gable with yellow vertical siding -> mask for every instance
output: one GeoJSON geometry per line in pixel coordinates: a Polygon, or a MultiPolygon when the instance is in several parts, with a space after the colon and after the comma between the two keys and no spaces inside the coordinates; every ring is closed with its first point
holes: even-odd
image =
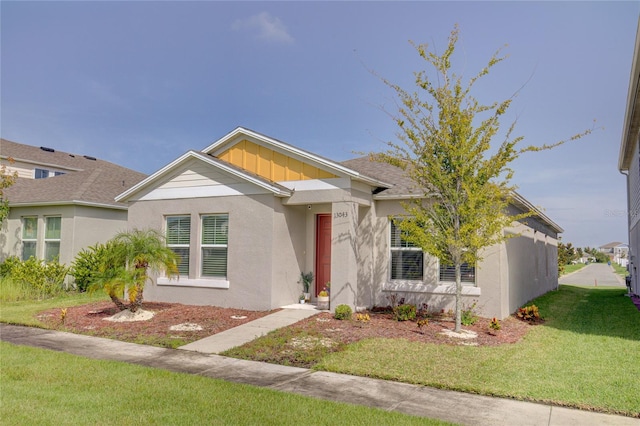
{"type": "Polygon", "coordinates": [[[252,142],[244,140],[221,153],[218,158],[257,175],[275,182],[285,181],[337,178],[338,176],[314,166],[252,142]]]}

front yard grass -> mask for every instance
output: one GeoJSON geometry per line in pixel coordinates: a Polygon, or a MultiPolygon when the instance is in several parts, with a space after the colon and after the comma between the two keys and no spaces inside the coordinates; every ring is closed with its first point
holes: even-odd
{"type": "MultiPolygon", "coordinates": [[[[285,327],[245,346],[228,351],[225,355],[295,365],[303,362],[315,369],[393,380],[482,394],[528,400],[640,417],[640,397],[636,375],[630,370],[640,354],[640,313],[625,294],[625,288],[561,286],[558,291],[551,292],[533,301],[547,321],[534,327],[519,343],[488,347],[455,346],[412,342],[401,339],[371,339],[344,346],[336,353],[321,346],[311,350],[304,345],[320,336],[300,335],[285,327]],[[294,338],[300,343],[293,351],[289,344],[294,338]]],[[[35,302],[13,302],[0,304],[0,322],[45,326],[33,316],[43,310],[100,301],[105,296],[80,294],[35,302]]],[[[6,361],[3,350],[3,394],[6,361]]]]}
{"type": "Polygon", "coordinates": [[[93,360],[58,352],[14,345],[0,342],[2,389],[0,396],[0,417],[6,424],[17,425],[49,424],[54,425],[98,424],[103,425],[174,424],[255,425],[342,424],[366,425],[370,424],[443,425],[448,423],[365,407],[332,402],[207,378],[115,362],[93,360]]]}
{"type": "Polygon", "coordinates": [[[640,417],[640,394],[638,390],[638,377],[630,369],[637,362],[640,351],[640,313],[625,295],[626,289],[561,286],[559,290],[545,295],[533,301],[546,319],[545,324],[536,326],[517,344],[494,347],[454,346],[416,343],[395,339],[371,339],[348,346],[345,351],[332,353],[320,361],[315,369],[406,382],[481,394],[544,402],[560,405],[640,417]]]}
{"type": "Polygon", "coordinates": [[[587,265],[582,263],[578,263],[576,264],[570,264],[564,265],[563,271],[562,275],[567,275],[567,274],[575,272],[585,267],[587,265]]]}
{"type": "Polygon", "coordinates": [[[24,300],[13,302],[0,302],[0,322],[12,324],[32,326],[42,328],[48,328],[44,322],[38,320],[36,316],[38,313],[49,309],[77,306],[109,299],[104,292],[88,293],[75,293],[64,293],[56,297],[42,300],[24,300]]]}
{"type": "MultiPolygon", "coordinates": [[[[440,388],[540,402],[640,417],[640,395],[637,391],[637,377],[628,370],[640,352],[640,313],[625,295],[625,289],[561,286],[558,291],[551,292],[533,301],[547,321],[542,325],[532,326],[530,331],[519,343],[488,347],[458,346],[408,341],[404,339],[375,338],[348,345],[341,351],[312,351],[307,353],[306,364],[314,369],[425,385],[440,388]]],[[[297,350],[286,343],[306,337],[289,329],[279,329],[247,345],[224,352],[227,356],[286,364],[298,359],[297,350]]]]}

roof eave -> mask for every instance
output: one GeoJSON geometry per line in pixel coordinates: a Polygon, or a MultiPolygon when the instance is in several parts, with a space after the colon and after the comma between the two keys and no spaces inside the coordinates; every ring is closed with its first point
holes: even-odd
{"type": "Polygon", "coordinates": [[[640,20],[639,18],[636,36],[627,100],[625,116],[618,165],[619,171],[625,171],[629,170],[630,165],[636,141],[640,127],[640,97],[638,97],[638,92],[640,77],[640,20]]]}
{"type": "Polygon", "coordinates": [[[377,194],[373,196],[373,200],[400,200],[415,199],[426,198],[429,196],[426,194],[377,194]]]}
{"type": "Polygon", "coordinates": [[[65,206],[74,205],[90,207],[103,208],[118,210],[128,210],[128,206],[121,205],[102,203],[79,200],[67,200],[65,201],[54,201],[32,202],[28,202],[10,203],[10,208],[27,207],[34,207],[57,206],[65,206]]]}
{"type": "Polygon", "coordinates": [[[554,231],[559,234],[564,232],[564,229],[561,227],[547,216],[538,208],[536,207],[518,193],[512,190],[511,197],[511,201],[518,207],[522,208],[526,211],[533,213],[533,215],[537,217],[554,231]]]}

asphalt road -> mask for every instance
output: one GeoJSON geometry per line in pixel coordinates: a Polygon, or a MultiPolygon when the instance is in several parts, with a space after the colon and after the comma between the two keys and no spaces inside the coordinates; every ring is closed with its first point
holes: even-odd
{"type": "Polygon", "coordinates": [[[588,286],[626,286],[623,278],[614,272],[612,267],[603,263],[592,263],[577,271],[559,278],[559,284],[568,284],[588,286]]]}

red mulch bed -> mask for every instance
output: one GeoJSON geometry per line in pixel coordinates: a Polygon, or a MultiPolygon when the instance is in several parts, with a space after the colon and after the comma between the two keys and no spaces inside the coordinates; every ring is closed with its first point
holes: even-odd
{"type": "Polygon", "coordinates": [[[330,313],[324,313],[301,321],[292,327],[301,328],[307,331],[315,331],[326,337],[345,343],[351,343],[368,338],[400,338],[412,341],[441,344],[491,346],[514,343],[520,340],[532,326],[513,317],[509,317],[500,322],[501,330],[494,334],[489,333],[488,325],[491,319],[481,318],[472,326],[462,326],[463,330],[468,330],[476,332],[478,337],[471,339],[464,339],[446,336],[443,331],[453,331],[455,327],[454,321],[446,317],[436,318],[430,318],[427,326],[419,327],[415,321],[396,321],[391,312],[368,312],[370,320],[365,322],[353,320],[349,321],[337,320],[330,313]]]}
{"type": "Polygon", "coordinates": [[[38,314],[38,318],[52,328],[64,331],[103,337],[132,342],[152,342],[157,339],[172,338],[184,340],[185,344],[223,331],[262,317],[277,311],[251,311],[239,309],[222,308],[210,306],[194,306],[172,303],[143,302],[142,310],[155,312],[151,320],[127,322],[112,322],[105,319],[119,312],[112,302],[105,301],[67,308],[64,323],[61,322],[61,309],[49,310],[38,314]],[[169,327],[186,323],[197,324],[203,328],[198,331],[172,331],[169,327]]]}
{"type": "MultiPolygon", "coordinates": [[[[158,340],[179,339],[181,345],[206,337],[259,318],[275,311],[264,311],[260,312],[208,306],[194,306],[171,303],[144,302],[142,309],[155,312],[154,316],[151,320],[132,322],[114,322],[104,320],[118,312],[117,308],[110,302],[106,301],[68,308],[63,324],[61,320],[61,309],[55,309],[40,313],[37,317],[51,328],[81,334],[86,334],[133,342],[153,343],[158,340]],[[169,327],[185,323],[201,325],[202,331],[171,331],[169,327]],[[241,319],[231,318],[235,316],[246,317],[241,319]]],[[[441,333],[445,330],[454,330],[454,322],[446,316],[430,318],[428,326],[418,327],[416,321],[395,321],[391,312],[367,312],[370,318],[368,322],[336,320],[330,313],[325,312],[294,324],[293,327],[316,333],[344,343],[350,343],[369,338],[403,338],[411,341],[444,344],[470,344],[484,346],[493,346],[518,342],[528,331],[531,325],[512,317],[500,321],[501,329],[497,334],[490,334],[488,329],[489,319],[481,318],[472,326],[464,326],[463,329],[477,332],[477,337],[473,339],[452,338],[441,333]]]]}

